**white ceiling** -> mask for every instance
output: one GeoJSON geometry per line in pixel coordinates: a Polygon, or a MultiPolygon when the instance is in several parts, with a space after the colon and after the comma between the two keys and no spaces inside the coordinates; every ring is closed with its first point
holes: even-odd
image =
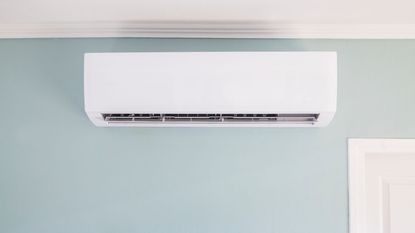
{"type": "Polygon", "coordinates": [[[410,0],[285,0],[169,0],[31,0],[0,0],[0,37],[78,37],[101,36],[165,36],[262,37],[359,38],[415,38],[415,1],[410,0]]]}

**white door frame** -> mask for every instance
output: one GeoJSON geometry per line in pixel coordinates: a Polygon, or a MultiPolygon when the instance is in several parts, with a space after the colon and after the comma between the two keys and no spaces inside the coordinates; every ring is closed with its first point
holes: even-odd
{"type": "Polygon", "coordinates": [[[390,153],[392,157],[394,153],[415,153],[415,139],[349,139],[348,142],[349,189],[349,233],[367,233],[365,228],[366,218],[366,195],[365,191],[366,189],[365,178],[365,167],[366,155],[370,153],[390,153]]]}

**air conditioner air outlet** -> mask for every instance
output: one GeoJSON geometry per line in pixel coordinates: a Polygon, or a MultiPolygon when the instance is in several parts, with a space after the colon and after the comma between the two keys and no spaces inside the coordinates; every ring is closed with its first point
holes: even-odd
{"type": "Polygon", "coordinates": [[[169,113],[164,114],[162,113],[107,113],[102,115],[105,122],[143,122],[141,123],[149,122],[153,123],[156,122],[161,122],[165,123],[172,122],[192,123],[196,122],[205,123],[235,122],[242,123],[253,123],[257,122],[266,123],[266,122],[273,123],[282,123],[286,122],[291,123],[313,123],[318,121],[319,115],[315,113],[303,114],[272,114],[266,113],[248,114],[240,113],[228,114],[230,113],[222,114],[219,113],[209,114],[204,113],[200,114],[193,114],[179,113],[175,114],[169,113]]]}

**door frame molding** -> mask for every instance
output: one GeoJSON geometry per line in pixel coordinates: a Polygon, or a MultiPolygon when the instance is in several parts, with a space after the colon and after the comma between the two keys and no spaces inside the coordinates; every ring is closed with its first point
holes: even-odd
{"type": "Polygon", "coordinates": [[[366,155],[373,153],[415,153],[415,139],[372,139],[354,138],[348,140],[348,169],[349,173],[348,177],[349,193],[349,233],[366,233],[365,225],[366,221],[366,186],[364,177],[366,172],[366,155]]]}

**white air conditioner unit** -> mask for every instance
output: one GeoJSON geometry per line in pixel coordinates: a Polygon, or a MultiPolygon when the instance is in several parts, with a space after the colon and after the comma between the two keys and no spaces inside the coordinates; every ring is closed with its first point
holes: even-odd
{"type": "Polygon", "coordinates": [[[293,127],[311,126],[318,127],[327,125],[332,119],[336,110],[337,80],[337,57],[335,52],[140,52],[138,53],[89,53],[85,55],[85,110],[91,121],[98,126],[132,126],[147,127],[184,126],[201,127],[210,126],[253,127],[293,127]]]}

